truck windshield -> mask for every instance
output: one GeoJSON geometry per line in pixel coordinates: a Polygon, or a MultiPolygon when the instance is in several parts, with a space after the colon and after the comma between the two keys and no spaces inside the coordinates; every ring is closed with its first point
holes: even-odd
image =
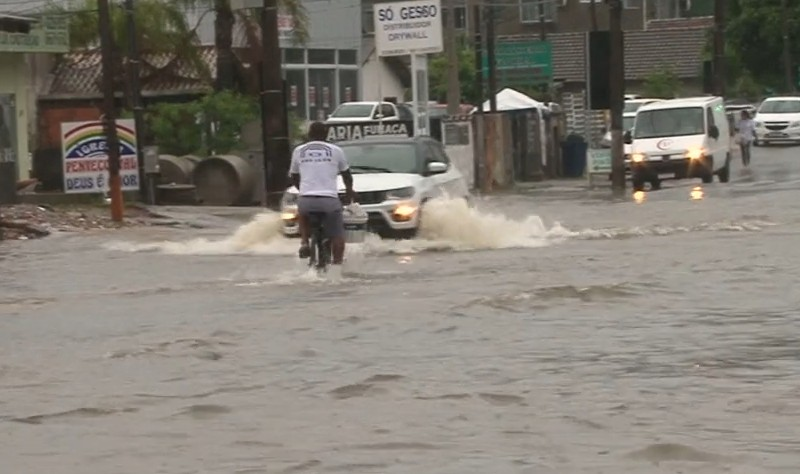
{"type": "Polygon", "coordinates": [[[696,135],[705,134],[704,111],[703,107],[684,107],[682,108],[661,109],[646,111],[639,111],[636,116],[634,130],[634,139],[659,138],[663,137],[696,135]]]}

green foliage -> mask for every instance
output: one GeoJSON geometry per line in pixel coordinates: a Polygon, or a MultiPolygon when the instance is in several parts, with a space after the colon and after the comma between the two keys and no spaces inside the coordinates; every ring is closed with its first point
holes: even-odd
{"type": "Polygon", "coordinates": [[[739,78],[735,84],[734,91],[737,97],[755,101],[759,99],[761,95],[761,88],[757,83],[749,72],[745,71],[739,78]]]}
{"type": "Polygon", "coordinates": [[[229,91],[223,91],[218,93],[210,94],[198,100],[186,103],[161,103],[148,108],[146,115],[146,122],[155,142],[163,153],[178,155],[194,154],[207,155],[227,153],[237,148],[242,127],[258,117],[258,107],[256,101],[251,98],[229,91]]]}
{"type": "Polygon", "coordinates": [[[725,49],[736,55],[745,70],[749,71],[756,82],[761,85],[775,87],[781,90],[786,89],[782,59],[783,43],[781,27],[784,17],[788,17],[789,36],[792,42],[792,56],[793,64],[800,64],[800,49],[794,46],[800,38],[800,23],[794,19],[800,18],[800,2],[789,2],[788,15],[783,14],[779,0],[750,1],[732,0],[729,9],[729,20],[726,32],[727,44],[725,49]]]}
{"type": "Polygon", "coordinates": [[[681,82],[677,75],[668,66],[662,66],[661,68],[652,72],[645,80],[643,87],[645,96],[655,98],[669,99],[677,97],[680,93],[681,89],[681,82]]]}
{"type": "MultiPolygon", "coordinates": [[[[474,51],[463,38],[459,43],[458,58],[458,73],[461,92],[462,103],[477,104],[479,101],[479,92],[475,80],[475,62],[474,51]]],[[[440,53],[431,57],[429,61],[429,95],[431,100],[436,100],[441,103],[446,102],[447,92],[447,69],[448,61],[445,53],[440,53]]]]}

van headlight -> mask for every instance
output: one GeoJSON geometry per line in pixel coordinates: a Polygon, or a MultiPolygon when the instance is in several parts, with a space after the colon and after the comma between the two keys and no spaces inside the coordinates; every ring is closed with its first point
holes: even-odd
{"type": "Polygon", "coordinates": [[[641,153],[634,153],[630,155],[631,159],[631,161],[637,163],[641,162],[645,160],[645,155],[641,153]]]}
{"type": "Polygon", "coordinates": [[[414,187],[405,187],[387,191],[385,195],[387,200],[400,200],[407,199],[413,197],[416,191],[414,187]]]}
{"type": "Polygon", "coordinates": [[[696,149],[691,149],[686,153],[686,157],[690,159],[691,160],[696,160],[700,159],[705,155],[705,151],[701,148],[694,148],[696,149]]]}

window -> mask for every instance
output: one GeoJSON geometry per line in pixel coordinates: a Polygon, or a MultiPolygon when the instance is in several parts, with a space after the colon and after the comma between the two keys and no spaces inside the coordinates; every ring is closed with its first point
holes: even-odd
{"type": "Polygon", "coordinates": [[[764,101],[758,111],[760,113],[780,114],[783,113],[800,113],[800,100],[784,100],[779,99],[775,100],[768,100],[764,101]]]}
{"type": "Polygon", "coordinates": [[[711,108],[707,108],[706,111],[707,128],[709,131],[712,126],[715,126],[715,122],[711,108]]]}
{"type": "Polygon", "coordinates": [[[394,108],[391,104],[389,104],[383,103],[385,104],[381,104],[380,111],[383,116],[384,119],[393,118],[397,119],[394,108]]]}
{"type": "Polygon", "coordinates": [[[358,99],[358,70],[340,69],[339,72],[339,85],[340,89],[339,94],[339,103],[357,101],[358,99]]]}
{"type": "Polygon", "coordinates": [[[655,138],[696,135],[705,134],[705,115],[702,107],[681,107],[683,108],[661,109],[638,112],[635,120],[634,139],[655,138]]]}
{"type": "Polygon", "coordinates": [[[347,156],[348,162],[354,174],[380,172],[384,170],[391,173],[419,173],[416,144],[364,144],[355,144],[342,146],[347,156]]]}
{"type": "Polygon", "coordinates": [[[332,49],[308,49],[308,60],[309,64],[336,64],[336,50],[332,49]]]}
{"type": "Polygon", "coordinates": [[[338,63],[340,64],[353,65],[357,65],[357,50],[338,50],[338,63]]]}
{"type": "MultiPolygon", "coordinates": [[[[637,8],[641,7],[641,2],[648,0],[622,0],[623,6],[626,9],[637,8]]],[[[607,0],[595,0],[595,5],[598,6],[605,5],[607,0]]],[[[592,0],[578,0],[583,4],[591,4],[592,0]]]]}
{"type": "Polygon", "coordinates": [[[370,35],[374,34],[374,11],[371,7],[362,11],[362,31],[366,34],[370,35]]]}
{"type": "Polygon", "coordinates": [[[643,0],[647,2],[647,9],[646,9],[648,20],[659,20],[681,18],[686,16],[688,4],[686,0],[643,0]]]}
{"type": "Polygon", "coordinates": [[[523,23],[537,23],[541,21],[540,17],[542,13],[545,21],[551,22],[555,21],[558,2],[551,0],[520,0],[520,21],[523,23]]]}
{"type": "MultiPolygon", "coordinates": [[[[455,7],[455,29],[465,29],[467,26],[467,11],[466,7],[455,7]]],[[[443,26],[446,25],[449,17],[449,10],[446,8],[442,8],[442,21],[443,26]]]]}
{"type": "Polygon", "coordinates": [[[305,49],[289,48],[284,50],[285,59],[285,63],[290,64],[301,64],[305,63],[305,49]]]}
{"type": "Polygon", "coordinates": [[[449,165],[450,163],[449,157],[446,154],[442,148],[442,145],[439,143],[428,143],[427,146],[431,149],[432,157],[428,159],[431,161],[438,161],[449,165]]]}

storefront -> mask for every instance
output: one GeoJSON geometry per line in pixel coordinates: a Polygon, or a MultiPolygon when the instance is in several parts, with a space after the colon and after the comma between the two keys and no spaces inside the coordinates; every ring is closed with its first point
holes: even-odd
{"type": "Polygon", "coordinates": [[[30,175],[32,166],[29,150],[29,137],[28,130],[29,116],[35,112],[30,110],[31,98],[35,91],[31,89],[31,75],[26,55],[34,53],[63,53],[68,51],[68,32],[63,18],[29,18],[0,14],[0,163],[5,171],[13,168],[17,180],[27,179],[30,175]]]}

